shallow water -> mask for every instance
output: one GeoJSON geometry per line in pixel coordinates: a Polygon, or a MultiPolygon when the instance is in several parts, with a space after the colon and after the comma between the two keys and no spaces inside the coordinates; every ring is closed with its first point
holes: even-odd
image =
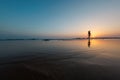
{"type": "Polygon", "coordinates": [[[62,40],[53,40],[49,41],[33,40],[23,41],[25,40],[17,41],[0,41],[0,69],[1,79],[6,80],[4,79],[11,80],[27,80],[25,79],[34,80],[83,80],[120,80],[120,68],[119,70],[120,64],[120,40],[118,39],[108,39],[104,40],[100,39],[93,40],[95,39],[91,40],[62,40]]]}

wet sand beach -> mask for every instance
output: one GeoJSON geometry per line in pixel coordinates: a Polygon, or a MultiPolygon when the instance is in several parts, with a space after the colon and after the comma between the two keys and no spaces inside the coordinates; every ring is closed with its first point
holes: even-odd
{"type": "Polygon", "coordinates": [[[120,62],[120,56],[119,51],[120,53],[119,46],[119,40],[95,40],[91,41],[91,46],[89,47],[85,44],[87,44],[87,40],[76,40],[74,41],[53,41],[47,42],[33,41],[21,42],[23,41],[7,42],[2,42],[1,50],[4,54],[1,58],[0,65],[0,80],[120,80],[120,68],[119,70],[120,65],[119,60],[120,62]],[[10,53],[11,50],[11,55],[10,57],[4,55],[9,53],[10,53]],[[16,52],[20,52],[20,53],[13,56],[12,57],[13,53],[16,52]],[[12,47],[8,49],[6,48],[8,45],[12,47]],[[17,44],[17,46],[14,46],[14,44],[17,44]],[[7,49],[3,49],[3,47],[5,48],[7,49]],[[73,42],[72,43],[72,44],[69,43],[73,42]]]}

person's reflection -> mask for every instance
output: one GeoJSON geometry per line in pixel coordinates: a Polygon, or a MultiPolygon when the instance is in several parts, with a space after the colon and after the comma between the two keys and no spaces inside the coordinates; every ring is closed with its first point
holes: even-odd
{"type": "Polygon", "coordinates": [[[91,42],[89,38],[88,41],[88,46],[90,49],[91,42]]]}

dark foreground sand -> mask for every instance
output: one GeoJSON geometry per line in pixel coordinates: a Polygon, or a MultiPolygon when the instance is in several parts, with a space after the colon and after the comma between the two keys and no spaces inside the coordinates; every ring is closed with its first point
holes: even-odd
{"type": "Polygon", "coordinates": [[[106,66],[102,65],[94,64],[85,63],[84,61],[74,62],[74,60],[67,58],[62,59],[58,58],[53,58],[41,57],[43,58],[38,57],[34,58],[36,57],[28,59],[19,61],[20,60],[16,60],[9,62],[4,62],[0,64],[0,80],[120,80],[120,71],[119,66],[106,66]]]}

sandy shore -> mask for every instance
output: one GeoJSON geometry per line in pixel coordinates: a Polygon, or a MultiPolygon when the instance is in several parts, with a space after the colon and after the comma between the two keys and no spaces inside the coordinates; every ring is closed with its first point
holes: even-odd
{"type": "Polygon", "coordinates": [[[94,64],[84,63],[84,61],[79,61],[79,63],[72,61],[74,60],[68,59],[52,59],[45,57],[41,58],[33,58],[26,60],[20,61],[10,62],[3,64],[0,65],[0,80],[120,80],[120,70],[118,66],[106,66],[94,64]]]}

